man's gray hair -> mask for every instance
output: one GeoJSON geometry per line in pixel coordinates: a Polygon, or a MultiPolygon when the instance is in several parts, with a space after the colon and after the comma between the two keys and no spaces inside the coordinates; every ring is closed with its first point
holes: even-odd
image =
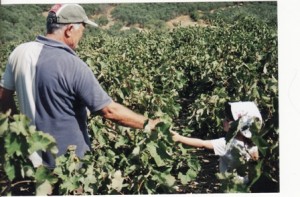
{"type": "MultiPolygon", "coordinates": [[[[47,23],[47,34],[51,34],[55,32],[64,28],[66,26],[71,24],[67,24],[51,23],[47,23]]],[[[80,23],[75,23],[77,24],[72,24],[76,30],[80,28],[80,23]]]]}
{"type": "MultiPolygon", "coordinates": [[[[47,25],[46,23],[47,34],[51,34],[57,31],[62,29],[66,26],[70,24],[58,23],[57,22],[55,18],[56,17],[54,12],[50,12],[47,18],[47,25]]],[[[75,23],[77,24],[73,24],[76,29],[78,29],[80,27],[80,23],[75,23]]]]}
{"type": "Polygon", "coordinates": [[[63,26],[64,28],[67,24],[50,23],[47,23],[47,34],[51,34],[61,29],[63,29],[63,26]]]}

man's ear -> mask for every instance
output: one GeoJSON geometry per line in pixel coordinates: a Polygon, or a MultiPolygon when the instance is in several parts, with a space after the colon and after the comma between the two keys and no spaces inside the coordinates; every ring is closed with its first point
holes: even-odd
{"type": "Polygon", "coordinates": [[[74,27],[71,23],[69,26],[68,24],[64,32],[66,37],[68,38],[71,37],[73,29],[74,29],[74,27]]]}

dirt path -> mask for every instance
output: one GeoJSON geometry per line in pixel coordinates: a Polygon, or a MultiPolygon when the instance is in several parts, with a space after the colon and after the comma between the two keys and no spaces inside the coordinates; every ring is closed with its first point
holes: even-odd
{"type": "Polygon", "coordinates": [[[114,10],[116,6],[114,5],[115,6],[110,6],[106,9],[105,14],[107,18],[108,22],[106,25],[101,27],[101,28],[106,29],[108,29],[115,24],[115,20],[113,19],[112,14],[111,14],[113,10],[114,10]]]}
{"type": "Polygon", "coordinates": [[[182,15],[180,16],[179,16],[166,22],[166,24],[169,29],[173,29],[180,26],[180,27],[197,26],[205,27],[209,25],[205,22],[206,21],[200,19],[198,22],[192,20],[189,15],[182,15]]]}
{"type": "MultiPolygon", "coordinates": [[[[209,25],[203,20],[200,20],[196,22],[191,19],[189,15],[182,15],[180,16],[179,16],[166,22],[166,26],[170,29],[173,29],[180,26],[180,27],[197,26],[205,27],[209,25]]],[[[103,29],[108,29],[115,24],[116,21],[115,20],[112,16],[112,11],[114,10],[116,6],[114,5],[112,5],[107,8],[104,15],[107,17],[108,23],[104,26],[100,27],[103,29]]],[[[133,27],[139,30],[139,31],[143,31],[144,29],[142,28],[137,24],[129,26],[124,26],[120,29],[123,31],[124,30],[128,30],[133,27]]]]}

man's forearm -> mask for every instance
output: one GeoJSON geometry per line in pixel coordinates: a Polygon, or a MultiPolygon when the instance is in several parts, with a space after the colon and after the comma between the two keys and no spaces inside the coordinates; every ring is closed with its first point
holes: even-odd
{"type": "MultiPolygon", "coordinates": [[[[147,119],[146,117],[140,114],[136,113],[122,105],[114,102],[108,106],[101,110],[101,115],[105,118],[106,118],[123,126],[140,129],[143,129],[145,123],[147,119]]],[[[157,123],[159,121],[155,120],[149,120],[150,128],[153,129],[157,123]]]]}

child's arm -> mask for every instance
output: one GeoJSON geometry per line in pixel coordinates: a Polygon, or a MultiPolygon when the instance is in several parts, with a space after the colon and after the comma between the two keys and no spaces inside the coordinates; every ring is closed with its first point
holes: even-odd
{"type": "Polygon", "coordinates": [[[191,138],[182,136],[179,134],[173,131],[170,132],[174,135],[172,137],[173,141],[178,142],[180,142],[187,145],[195,147],[202,148],[213,149],[213,146],[210,140],[204,140],[196,138],[191,138]]]}

